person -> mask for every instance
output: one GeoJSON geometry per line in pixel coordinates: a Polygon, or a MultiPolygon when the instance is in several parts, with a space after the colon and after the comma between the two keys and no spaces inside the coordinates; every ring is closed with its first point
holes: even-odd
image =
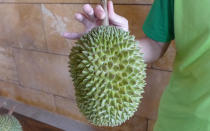
{"type": "MultiPolygon", "coordinates": [[[[141,51],[144,55],[144,59],[146,63],[150,63],[156,61],[164,54],[168,47],[171,40],[175,39],[176,45],[176,57],[173,66],[173,72],[170,81],[161,98],[158,114],[158,118],[153,131],[210,131],[210,59],[210,7],[210,0],[204,0],[200,1],[194,0],[155,0],[143,26],[143,30],[146,36],[138,41],[139,48],[141,46],[141,51]]],[[[77,39],[89,31],[94,27],[100,25],[105,16],[103,8],[99,5],[94,9],[89,5],[87,3],[83,8],[84,13],[77,13],[75,18],[86,26],[86,32],[78,34],[79,33],[65,33],[64,36],[69,39],[77,39]]],[[[129,32],[128,22],[127,19],[115,13],[112,1],[108,1],[108,15],[110,24],[129,32]]]]}

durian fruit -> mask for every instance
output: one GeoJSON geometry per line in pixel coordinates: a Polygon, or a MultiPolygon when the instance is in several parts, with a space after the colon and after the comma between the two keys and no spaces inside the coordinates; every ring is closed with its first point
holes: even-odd
{"type": "Polygon", "coordinates": [[[69,65],[71,74],[75,88],[76,101],[79,108],[89,122],[97,126],[119,126],[127,120],[132,117],[137,110],[144,91],[146,72],[145,74],[146,66],[142,56],[135,40],[135,37],[131,35],[127,32],[123,30],[113,26],[101,26],[93,29],[87,34],[83,36],[76,42],[76,46],[73,47],[69,56],[70,60],[69,65]]]}
{"type": "Polygon", "coordinates": [[[0,115],[0,131],[23,131],[22,128],[22,127],[18,120],[12,115],[12,111],[9,112],[11,113],[0,115]]]}
{"type": "Polygon", "coordinates": [[[0,115],[0,131],[22,131],[22,127],[19,122],[14,116],[6,114],[2,115],[0,115]]]}

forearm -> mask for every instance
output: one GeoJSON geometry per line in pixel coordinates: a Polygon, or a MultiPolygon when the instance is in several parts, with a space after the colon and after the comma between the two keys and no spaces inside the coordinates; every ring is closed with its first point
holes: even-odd
{"type": "Polygon", "coordinates": [[[162,55],[163,57],[163,55],[168,47],[169,44],[167,43],[158,42],[151,39],[147,37],[143,38],[139,40],[137,40],[138,44],[141,49],[140,48],[140,52],[144,54],[143,57],[146,63],[151,63],[157,61],[162,55]]]}

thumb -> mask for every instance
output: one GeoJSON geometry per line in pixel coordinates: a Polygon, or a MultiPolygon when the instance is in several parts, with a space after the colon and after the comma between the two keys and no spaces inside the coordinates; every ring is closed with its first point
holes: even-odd
{"type": "Polygon", "coordinates": [[[110,23],[116,26],[124,27],[127,28],[128,26],[128,20],[125,18],[115,13],[114,8],[113,2],[112,1],[108,1],[108,11],[110,23]]]}
{"type": "Polygon", "coordinates": [[[108,10],[109,16],[114,16],[115,15],[114,6],[112,1],[108,1],[108,10]]]}

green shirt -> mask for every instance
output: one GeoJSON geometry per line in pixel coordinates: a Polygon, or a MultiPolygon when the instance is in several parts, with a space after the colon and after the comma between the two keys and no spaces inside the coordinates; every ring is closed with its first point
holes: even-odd
{"type": "Polygon", "coordinates": [[[150,12],[143,26],[143,30],[146,35],[150,38],[159,42],[168,42],[174,39],[174,0],[155,0],[155,2],[154,2],[150,12]]]}
{"type": "Polygon", "coordinates": [[[169,84],[163,94],[160,102],[158,114],[158,118],[153,131],[210,131],[210,0],[204,0],[200,1],[196,0],[175,0],[173,5],[172,0],[156,0],[154,3],[150,13],[143,27],[145,34],[152,39],[157,41],[168,42],[174,38],[176,43],[176,56],[173,67],[173,72],[169,84]]]}

